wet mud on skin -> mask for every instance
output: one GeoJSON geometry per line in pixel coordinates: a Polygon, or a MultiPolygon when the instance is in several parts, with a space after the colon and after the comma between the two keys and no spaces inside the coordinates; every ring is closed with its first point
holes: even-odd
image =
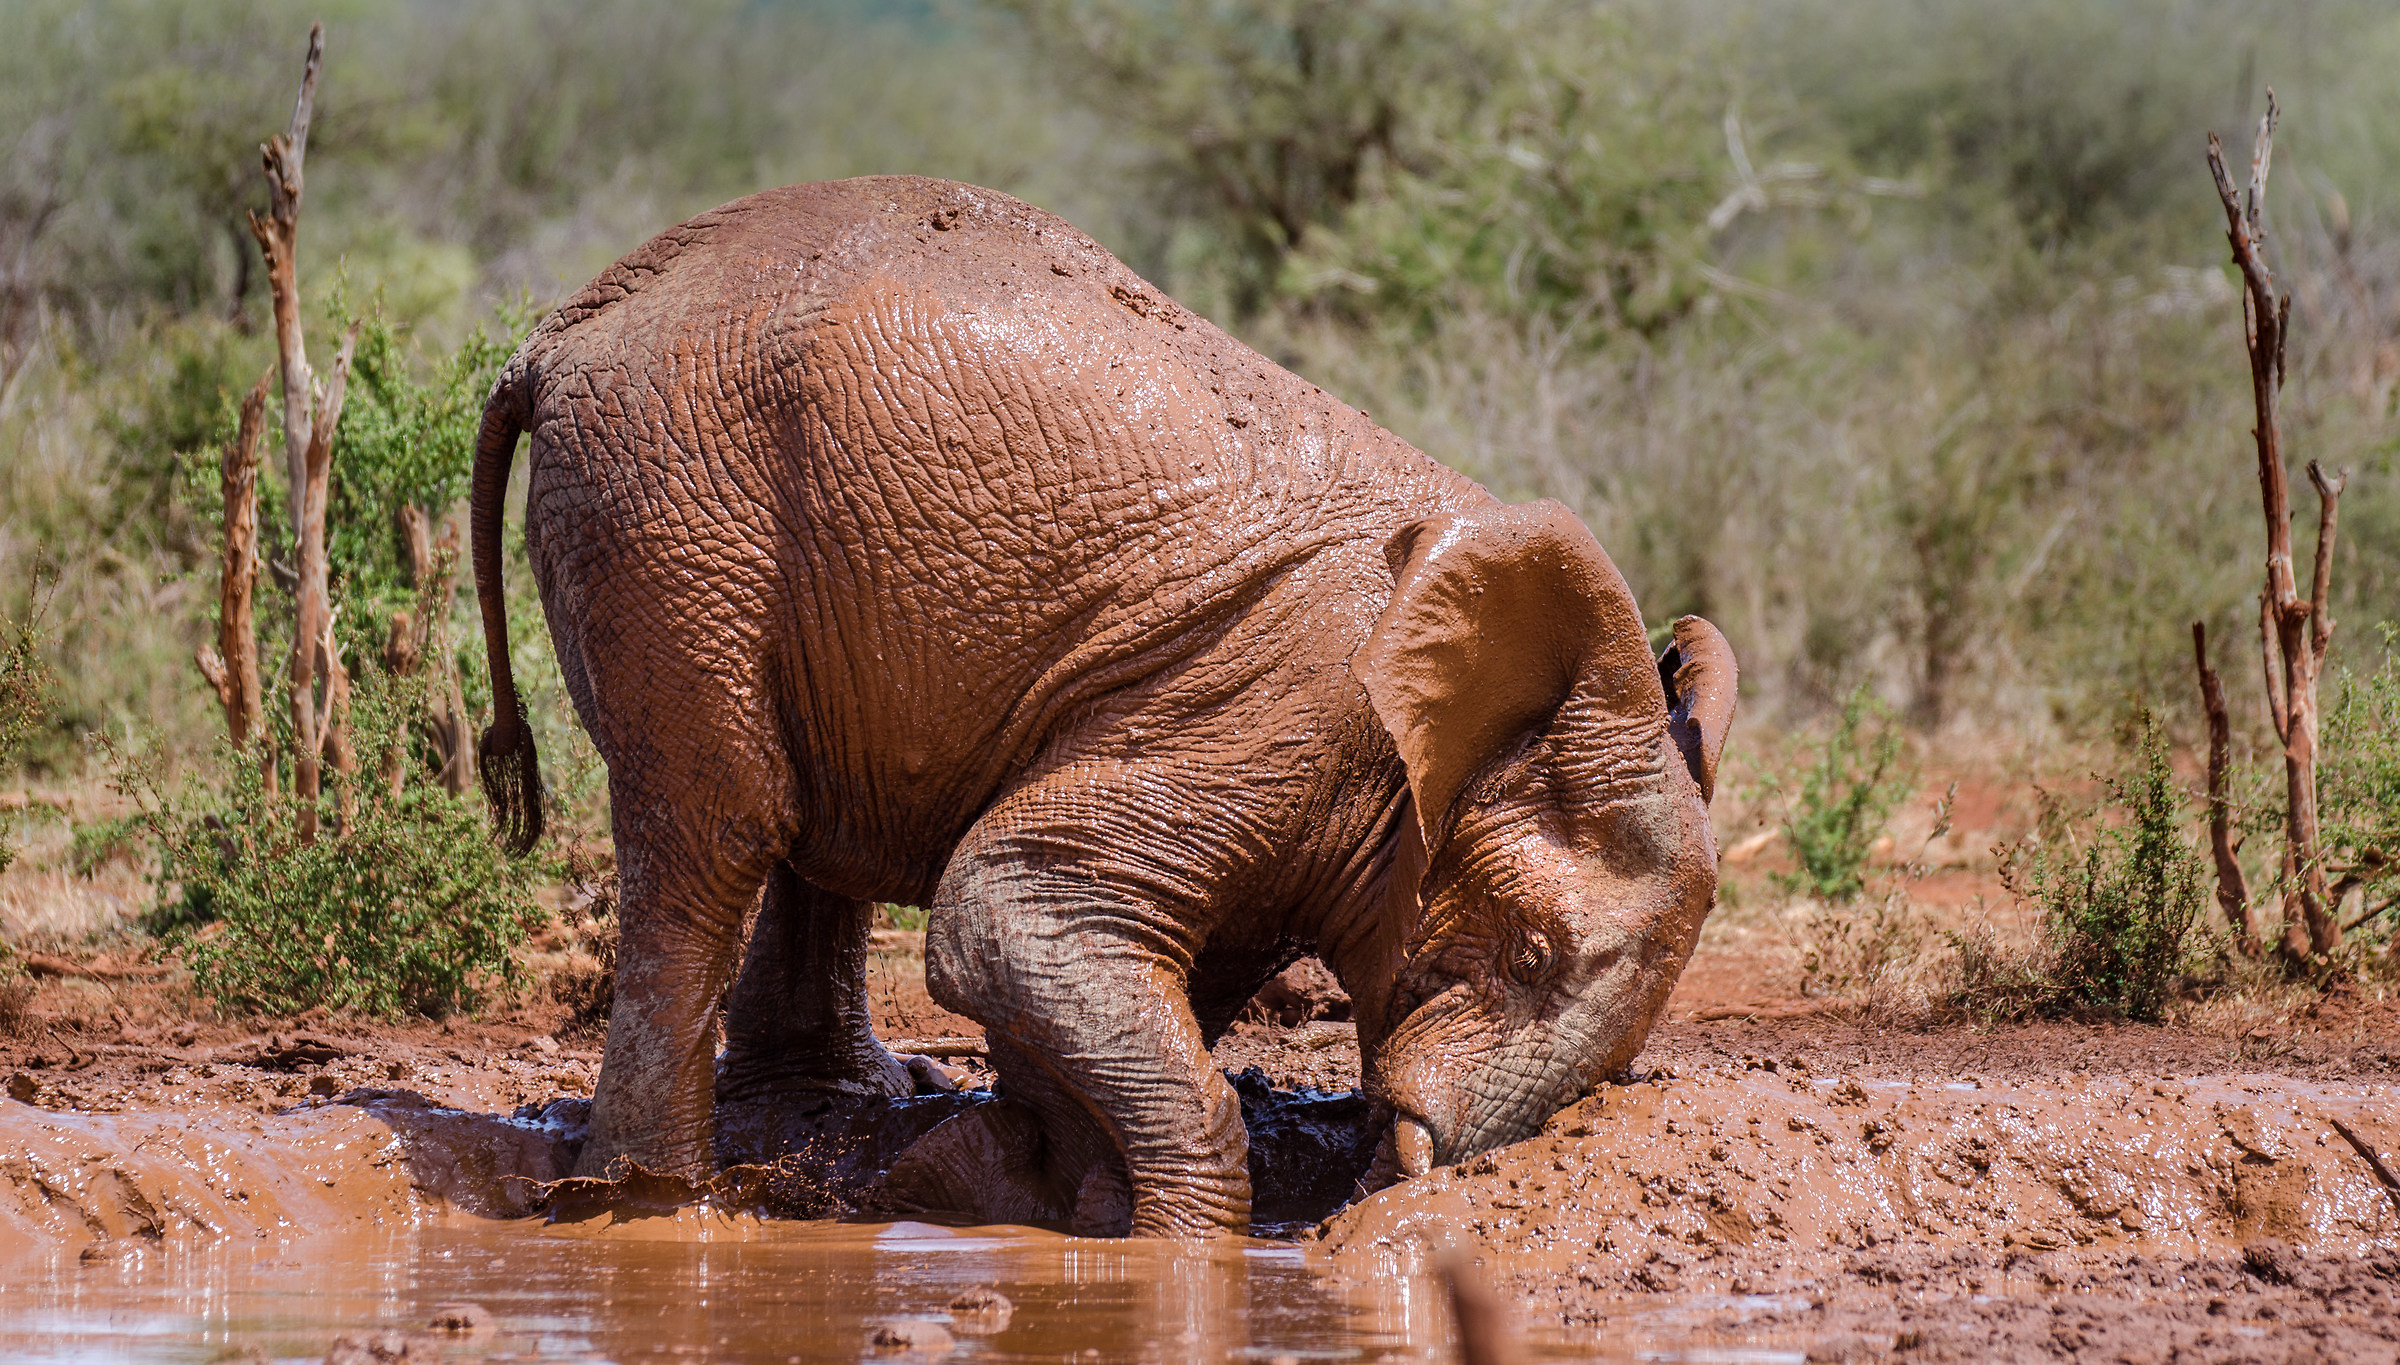
{"type": "Polygon", "coordinates": [[[421,1328],[434,1304],[468,1298],[496,1315],[494,1332],[441,1344],[442,1359],[850,1359],[872,1354],[870,1332],[931,1342],[938,1326],[959,1358],[1424,1358],[1449,1330],[1423,1271],[1432,1247],[1460,1248],[1512,1296],[1536,1357],[1693,1360],[2393,1360],[2400,1357],[2400,1189],[2400,1100],[2380,1027],[2343,1052],[2266,1069],[2216,1039],[2165,1029],[2036,1028],[1906,1034],[1826,1021],[1662,1026],[1629,1083],[1602,1087],[1527,1142],[1384,1191],[1314,1224],[1349,1193],[1377,1128],[1369,1105],[1300,1088],[1356,1075],[1355,1039],[1344,1024],[1240,1025],[1218,1047],[1251,1123],[1261,1219],[1289,1213],[1294,1240],[1175,1250],[876,1210],[881,1175],[925,1132],[991,1102],[975,1092],[870,1104],[821,1096],[722,1112],[720,1155],[735,1166],[701,1208],[681,1189],[559,1187],[581,1136],[591,1057],[540,1038],[327,1031],[200,1043],[79,1037],[0,1060],[0,1359],[204,1361],[235,1345],[315,1361],[339,1332],[421,1328]],[[1019,1311],[1001,1337],[956,1332],[944,1305],[974,1284],[996,1284],[1019,1311]]]}

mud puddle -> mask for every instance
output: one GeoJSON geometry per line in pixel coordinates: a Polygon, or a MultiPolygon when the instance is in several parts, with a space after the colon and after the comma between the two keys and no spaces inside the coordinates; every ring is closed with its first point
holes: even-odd
{"type": "Polygon", "coordinates": [[[1274,1034],[1236,1085],[1251,1126],[1260,1215],[1297,1239],[1176,1248],[1075,1238],[1012,1220],[878,1212],[870,1195],[904,1150],[990,1098],[968,1092],[887,1103],[807,1101],[719,1117],[723,1159],[772,1174],[697,1208],[631,1199],[577,1212],[544,1203],[544,1188],[573,1168],[584,1101],[545,1086],[568,1075],[562,1059],[441,1056],[400,1067],[361,1054],[266,1072],[249,1060],[154,1072],[106,1056],[85,1072],[39,1072],[0,1101],[0,1358],[46,1360],[323,1359],[337,1334],[420,1330],[442,1302],[479,1302],[494,1325],[471,1337],[414,1337],[409,1360],[1448,1359],[1449,1315],[1426,1265],[1435,1248],[1463,1253],[1515,1301],[1532,1358],[1669,1361],[2207,1359],[2395,1359],[2400,1319],[2400,1087],[2376,1076],[2043,1072],[2031,1052],[2005,1071],[1933,1061],[1833,1067],[1825,1050],[1748,1055],[1662,1049],[1672,1068],[1599,1089],[1529,1140],[1341,1208],[1375,1134],[1363,1101],[1297,1089],[1344,1041],[1322,1022],[1274,1034]],[[1005,1329],[980,1335],[948,1305],[974,1286],[992,1286],[1016,1306],[1005,1329]]]}
{"type": "Polygon", "coordinates": [[[472,1301],[491,1315],[488,1329],[465,1336],[412,1332],[406,1360],[562,1361],[1128,1360],[1373,1359],[1407,1349],[1407,1317],[1390,1318],[1311,1271],[1299,1247],[1250,1244],[1182,1248],[1082,1240],[1018,1228],[955,1229],[925,1224],[769,1223],[693,1214],[616,1227],[614,1236],[571,1235],[531,1219],[505,1222],[450,1218],[411,1229],[260,1243],[163,1243],[87,1264],[69,1252],[16,1268],[0,1320],[0,1358],[31,1362],[202,1361],[231,1359],[322,1360],[337,1335],[422,1329],[442,1304],[472,1301]],[[948,1306],[975,1288],[995,1289],[1012,1306],[1003,1314],[948,1306]]]}

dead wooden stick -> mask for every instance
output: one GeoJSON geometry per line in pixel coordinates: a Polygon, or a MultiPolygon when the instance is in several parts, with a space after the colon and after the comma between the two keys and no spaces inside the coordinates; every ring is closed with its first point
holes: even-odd
{"type": "Polygon", "coordinates": [[[217,641],[199,646],[197,663],[217,694],[225,712],[229,740],[238,749],[246,746],[261,720],[261,688],[254,619],[254,588],[259,567],[257,551],[257,491],[258,449],[272,369],[263,373],[240,407],[237,429],[221,454],[224,541],[220,574],[220,615],[217,641]]]}
{"type": "Polygon", "coordinates": [[[30,975],[54,977],[78,977],[96,980],[122,980],[155,979],[170,974],[174,968],[168,963],[114,964],[104,957],[85,964],[51,954],[28,952],[21,958],[26,970],[30,975]]]}
{"type": "Polygon", "coordinates": [[[440,764],[439,778],[450,795],[463,797],[476,787],[474,742],[469,730],[463,689],[449,631],[450,615],[457,569],[461,561],[457,520],[450,520],[433,546],[426,587],[421,597],[423,656],[431,662],[428,680],[428,730],[440,764]]]}
{"type": "Polygon", "coordinates": [[[270,193],[268,214],[250,213],[249,224],[267,265],[283,386],[283,421],[288,472],[295,490],[302,481],[304,456],[311,432],[312,375],[307,361],[296,280],[296,240],[303,189],[303,169],[316,85],[323,58],[322,24],[312,24],[302,80],[288,130],[260,146],[270,193]]]}
{"type": "MultiPolygon", "coordinates": [[[[394,614],[384,651],[385,668],[396,677],[411,678],[424,668],[426,736],[436,756],[438,778],[452,795],[464,795],[474,785],[472,748],[461,719],[466,713],[455,658],[449,646],[448,622],[459,559],[456,521],[446,523],[438,540],[431,535],[431,523],[423,508],[404,504],[396,515],[411,583],[418,591],[415,605],[394,614]]],[[[401,737],[396,735],[385,759],[384,778],[397,796],[405,779],[401,737]]]]}
{"type": "Polygon", "coordinates": [[[2230,757],[2230,723],[2220,678],[2208,661],[2205,623],[2196,620],[2192,627],[2194,654],[2209,732],[2207,807],[2211,848],[2217,879],[2217,900],[2230,928],[2236,932],[2238,949],[2247,956],[2257,956],[2262,947],[2244,872],[2235,853],[2226,787],[2230,757]]]}
{"type": "MultiPolygon", "coordinates": [[[[268,267],[282,383],[287,468],[298,557],[294,629],[289,671],[294,742],[293,785],[299,834],[306,841],[316,837],[323,764],[328,758],[345,777],[357,771],[348,718],[348,679],[334,642],[324,525],[333,445],[358,327],[353,326],[323,383],[311,375],[300,318],[297,279],[297,233],[304,188],[304,165],[314,94],[323,59],[323,25],[312,24],[302,80],[288,129],[260,146],[270,193],[269,211],[249,215],[250,227],[268,267]]],[[[354,796],[344,782],[339,817],[346,825],[354,796]]]]}
{"type": "Polygon", "coordinates": [[[2279,394],[2285,375],[2291,297],[2279,290],[2266,257],[2265,197],[2278,109],[2271,88],[2255,139],[2248,186],[2237,192],[2226,166],[2222,145],[2213,133],[2208,140],[2208,163],[2226,216],[2232,257],[2243,278],[2245,331],[2255,410],[2254,440],[2268,545],[2261,623],[2269,712],[2285,756],[2286,812],[2284,916],[2286,948],[2320,957],[2338,947],[2342,930],[2327,897],[2326,874],[2320,854],[2316,774],[2319,727],[2318,682],[2333,626],[2328,609],[2332,540],[2344,476],[2328,479],[2311,463],[2311,477],[2320,497],[2319,538],[2309,599],[2299,596],[2290,537],[2290,495],[2278,421],[2279,394]]]}
{"type": "Polygon", "coordinates": [[[294,756],[294,787],[301,838],[311,840],[316,834],[323,760],[330,757],[344,775],[356,771],[348,736],[348,679],[339,661],[330,596],[325,522],[330,480],[333,434],[338,422],[358,328],[352,327],[325,380],[318,388],[309,445],[304,452],[300,479],[294,486],[294,502],[298,509],[298,554],[300,566],[290,671],[294,756]],[[315,691],[320,675],[326,688],[321,706],[315,691]]]}

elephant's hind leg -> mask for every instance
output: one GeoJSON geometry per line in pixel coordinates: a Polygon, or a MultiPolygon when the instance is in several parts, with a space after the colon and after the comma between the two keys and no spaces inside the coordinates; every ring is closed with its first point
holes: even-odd
{"type": "Polygon", "coordinates": [[[867,962],[872,903],[833,895],[803,880],[788,862],[779,862],[768,874],[743,966],[726,1004],[726,1051],[718,1072],[715,1093],[719,1103],[767,1100],[792,1089],[818,1089],[880,1097],[906,1096],[914,1091],[911,1073],[874,1037],[868,1005],[867,962]]]}
{"type": "MultiPolygon", "coordinates": [[[[672,802],[612,775],[612,797],[623,892],[616,987],[589,1138],[577,1164],[577,1175],[606,1176],[620,1157],[655,1173],[704,1180],[716,1170],[713,1152],[717,1006],[734,978],[744,920],[791,835],[772,802],[726,799],[749,794],[734,781],[672,802]]],[[[675,769],[677,787],[701,786],[681,773],[728,770],[722,764],[675,769]]]]}

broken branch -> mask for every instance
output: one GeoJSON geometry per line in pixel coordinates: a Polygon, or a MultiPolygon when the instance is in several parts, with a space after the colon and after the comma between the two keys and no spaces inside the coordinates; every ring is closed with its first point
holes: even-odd
{"type": "Polygon", "coordinates": [[[2211,851],[2217,880],[2217,899],[2229,927],[2236,932],[2239,950],[2250,957],[2258,955],[2261,946],[2245,874],[2235,854],[2226,788],[2230,761],[2230,723],[2220,679],[2208,662],[2205,623],[2196,620],[2192,626],[2194,654],[2209,732],[2207,804],[2211,851]]]}

